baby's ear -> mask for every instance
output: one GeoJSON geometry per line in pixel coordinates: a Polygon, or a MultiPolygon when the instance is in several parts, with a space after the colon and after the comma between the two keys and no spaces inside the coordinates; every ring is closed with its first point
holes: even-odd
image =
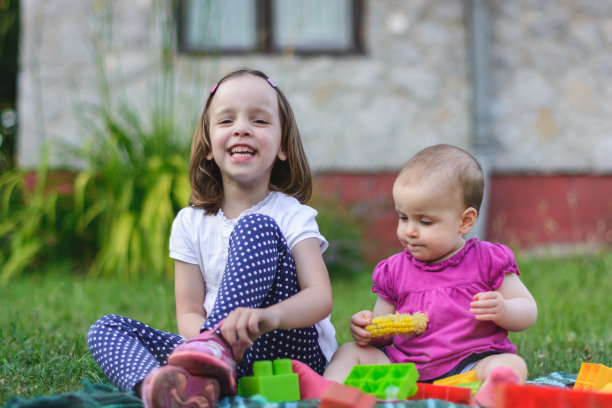
{"type": "Polygon", "coordinates": [[[462,212],[461,216],[460,233],[463,235],[468,233],[474,226],[478,218],[478,214],[477,210],[473,207],[468,207],[462,212]]]}

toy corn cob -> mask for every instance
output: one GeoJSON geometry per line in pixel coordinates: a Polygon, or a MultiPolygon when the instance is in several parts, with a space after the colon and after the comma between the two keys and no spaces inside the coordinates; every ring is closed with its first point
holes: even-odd
{"type": "Polygon", "coordinates": [[[407,313],[399,314],[401,313],[390,314],[376,317],[372,319],[371,324],[365,327],[372,337],[378,337],[390,335],[399,335],[403,336],[418,335],[422,334],[427,328],[428,319],[427,314],[421,312],[417,312],[412,315],[407,313]]]}

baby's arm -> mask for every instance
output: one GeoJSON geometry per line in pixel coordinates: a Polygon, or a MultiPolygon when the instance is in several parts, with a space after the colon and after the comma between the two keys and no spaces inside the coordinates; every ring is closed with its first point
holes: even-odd
{"type": "Polygon", "coordinates": [[[270,331],[277,329],[288,329],[305,327],[315,324],[330,314],[333,306],[331,285],[326,267],[321,254],[318,238],[307,238],[294,245],[292,252],[296,268],[298,282],[301,289],[298,293],[283,301],[265,308],[237,308],[226,318],[221,329],[224,337],[230,344],[239,350],[248,348],[256,338],[270,331]]]}
{"type": "Polygon", "coordinates": [[[206,313],[203,305],[205,297],[205,284],[200,270],[198,265],[186,263],[181,261],[175,260],[175,291],[177,322],[179,333],[186,338],[194,338],[200,333],[200,329],[204,325],[206,317],[206,313]]]}
{"type": "Polygon", "coordinates": [[[380,296],[378,296],[373,311],[366,310],[356,313],[351,317],[350,330],[351,334],[357,345],[364,346],[371,343],[378,345],[386,345],[390,343],[392,336],[382,336],[373,339],[370,333],[364,328],[370,324],[374,316],[378,316],[395,313],[396,309],[395,305],[390,303],[380,296]]]}
{"type": "Polygon", "coordinates": [[[474,300],[470,305],[470,312],[476,315],[476,319],[486,321],[492,321],[502,328],[511,331],[521,331],[526,329],[532,325],[536,320],[537,316],[537,306],[533,296],[515,273],[506,274],[500,287],[494,291],[485,292],[481,292],[475,295],[474,300]]]}

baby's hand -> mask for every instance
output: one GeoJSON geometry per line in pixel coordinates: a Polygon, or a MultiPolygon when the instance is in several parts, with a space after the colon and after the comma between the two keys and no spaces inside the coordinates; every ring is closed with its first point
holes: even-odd
{"type": "Polygon", "coordinates": [[[250,308],[239,307],[230,313],[224,320],[220,330],[223,336],[234,352],[237,362],[240,362],[246,349],[252,346],[254,340],[264,334],[277,328],[279,324],[279,318],[277,314],[268,309],[250,308]]]}
{"type": "Polygon", "coordinates": [[[364,310],[355,314],[351,317],[350,326],[350,330],[351,334],[355,341],[357,345],[364,346],[370,343],[371,339],[370,333],[366,329],[365,331],[365,326],[371,323],[373,316],[372,312],[368,310],[364,310]]]}
{"type": "Polygon", "coordinates": [[[470,313],[475,314],[476,320],[489,321],[498,321],[503,317],[506,312],[506,304],[502,294],[497,291],[489,291],[487,292],[481,292],[474,295],[474,301],[470,303],[470,313]]]}

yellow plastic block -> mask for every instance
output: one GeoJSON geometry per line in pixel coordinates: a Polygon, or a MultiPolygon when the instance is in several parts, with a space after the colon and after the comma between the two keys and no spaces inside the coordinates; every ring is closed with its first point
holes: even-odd
{"type": "Polygon", "coordinates": [[[471,370],[465,373],[459,374],[434,381],[433,385],[455,386],[458,384],[471,383],[480,381],[476,374],[475,370],[471,370]]]}
{"type": "Polygon", "coordinates": [[[612,368],[610,368],[600,364],[587,363],[583,362],[580,369],[573,390],[596,391],[601,389],[609,383],[612,382],[612,368]]]}
{"type": "Polygon", "coordinates": [[[612,393],[612,382],[603,386],[598,392],[605,393],[612,393]]]}
{"type": "Polygon", "coordinates": [[[376,317],[372,319],[371,324],[364,328],[374,337],[377,337],[389,335],[420,335],[427,329],[428,318],[426,314],[421,312],[417,312],[412,315],[407,313],[399,314],[401,313],[390,314],[376,317]]]}

